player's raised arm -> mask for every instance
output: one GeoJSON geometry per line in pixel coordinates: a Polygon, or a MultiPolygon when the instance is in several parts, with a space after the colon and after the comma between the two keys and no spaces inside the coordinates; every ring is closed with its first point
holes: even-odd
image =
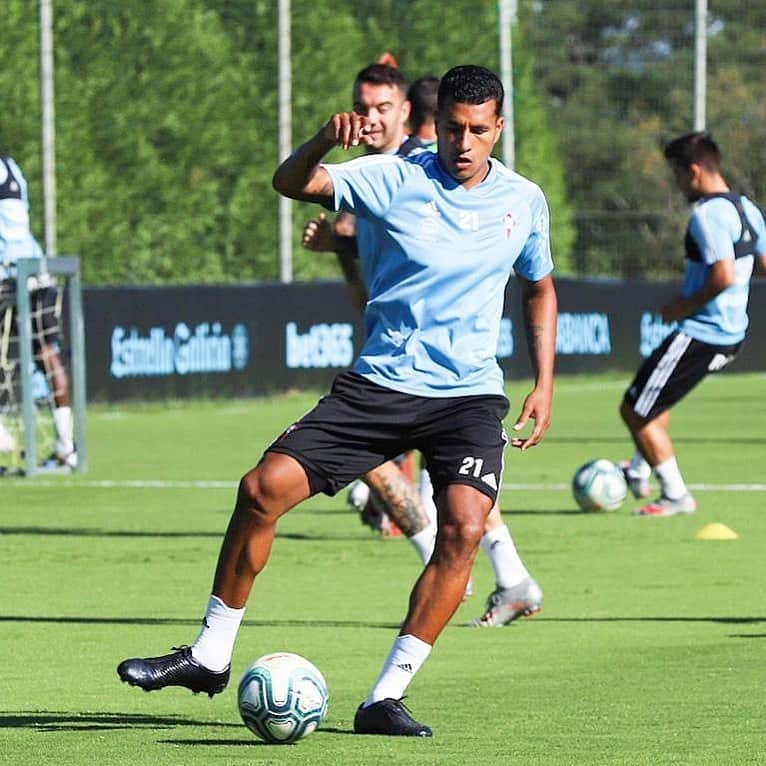
{"type": "Polygon", "coordinates": [[[557,317],[557,298],[552,278],[550,274],[537,281],[531,281],[520,278],[522,290],[522,303],[525,320],[529,351],[535,376],[535,386],[525,400],[520,414],[514,427],[515,431],[521,430],[530,418],[535,421],[535,427],[528,438],[512,438],[511,445],[524,450],[540,442],[549,426],[553,392],[553,379],[557,317]]]}
{"type": "Polygon", "coordinates": [[[298,148],[277,168],[272,181],[274,189],[281,194],[290,198],[313,202],[330,206],[333,200],[333,184],[328,174],[319,164],[324,156],[335,146],[341,146],[344,150],[370,142],[367,134],[368,120],[365,116],[350,112],[335,113],[316,135],[298,148]]]}

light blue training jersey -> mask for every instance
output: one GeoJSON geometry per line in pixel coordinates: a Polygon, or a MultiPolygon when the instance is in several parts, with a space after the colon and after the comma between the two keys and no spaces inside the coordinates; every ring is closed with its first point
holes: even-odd
{"type": "MultiPolygon", "coordinates": [[[[688,296],[697,291],[704,284],[712,264],[723,259],[735,259],[734,245],[743,235],[743,226],[735,205],[727,199],[720,196],[701,200],[695,204],[688,226],[688,235],[696,243],[700,260],[687,260],[686,270],[681,292],[682,296],[688,296]]],[[[678,325],[681,331],[693,338],[714,345],[735,345],[744,339],[748,325],[747,307],[749,294],[749,286],[754,264],[754,257],[750,255],[735,260],[735,283],[715,297],[694,314],[682,320],[678,325]]],[[[741,197],[744,213],[757,235],[753,250],[757,254],[766,254],[766,224],[760,211],[747,197],[741,197]]]]}
{"type": "Polygon", "coordinates": [[[492,159],[486,179],[468,191],[442,170],[436,154],[425,152],[405,158],[385,155],[366,156],[337,165],[324,165],[334,185],[334,210],[348,210],[366,223],[357,229],[361,271],[369,294],[365,315],[367,340],[352,370],[382,387],[425,397],[503,395],[503,376],[495,358],[506,283],[513,270],[530,281],[540,280],[552,271],[549,237],[549,214],[544,194],[538,186],[492,159]]]}
{"type": "Polygon", "coordinates": [[[30,228],[27,183],[17,163],[11,157],[0,158],[0,279],[14,276],[16,259],[21,258],[42,257],[42,250],[32,234],[30,228]]]}

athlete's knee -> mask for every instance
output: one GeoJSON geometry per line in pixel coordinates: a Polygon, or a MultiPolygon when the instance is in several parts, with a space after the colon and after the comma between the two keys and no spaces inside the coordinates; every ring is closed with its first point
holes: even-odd
{"type": "Polygon", "coordinates": [[[627,400],[623,399],[621,402],[619,409],[619,413],[623,421],[629,428],[636,424],[638,417],[633,408],[627,400]]]}
{"type": "Polygon", "coordinates": [[[462,556],[474,553],[484,533],[486,518],[486,513],[480,509],[470,509],[462,508],[460,512],[446,513],[441,515],[437,539],[437,547],[447,554],[462,556]]]}
{"type": "Polygon", "coordinates": [[[261,463],[242,477],[238,488],[237,505],[240,509],[249,511],[266,520],[274,521],[287,510],[284,498],[285,493],[278,472],[261,463]]]}

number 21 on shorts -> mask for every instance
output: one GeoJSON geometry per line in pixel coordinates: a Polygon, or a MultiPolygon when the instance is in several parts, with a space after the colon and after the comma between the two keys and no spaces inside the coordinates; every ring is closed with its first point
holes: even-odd
{"type": "Polygon", "coordinates": [[[480,478],[484,462],[483,458],[469,457],[471,456],[463,458],[460,468],[459,467],[458,473],[462,475],[472,476],[476,478],[480,478]]]}

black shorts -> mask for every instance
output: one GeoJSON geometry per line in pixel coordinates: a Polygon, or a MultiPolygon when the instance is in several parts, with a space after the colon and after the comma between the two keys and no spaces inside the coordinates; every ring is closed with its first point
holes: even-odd
{"type": "Polygon", "coordinates": [[[636,414],[647,420],[651,420],[674,405],[698,384],[707,374],[721,370],[735,358],[743,343],[726,346],[711,345],[694,339],[678,330],[668,336],[643,363],[625,394],[624,401],[629,404],[636,414]]]}
{"type": "Polygon", "coordinates": [[[33,346],[37,351],[41,345],[51,345],[58,344],[60,324],[57,308],[57,290],[52,287],[36,290],[30,294],[30,307],[32,323],[33,346]]]}
{"type": "MultiPolygon", "coordinates": [[[[57,289],[53,287],[45,287],[29,292],[30,306],[31,330],[34,355],[38,355],[42,346],[59,344],[60,320],[57,309],[57,289]]],[[[3,280],[3,293],[15,295],[16,285],[15,280],[3,280]]],[[[13,318],[11,327],[13,335],[17,335],[17,327],[16,320],[17,312],[14,299],[13,318]]]]}
{"type": "Polygon", "coordinates": [[[472,486],[495,500],[502,481],[503,453],[507,440],[502,422],[508,410],[508,400],[503,396],[470,396],[443,398],[420,397],[381,387],[352,372],[346,372],[336,377],[330,394],[322,398],[314,409],[290,426],[267,450],[291,455],[302,465],[308,476],[312,494],[320,492],[333,496],[344,486],[386,461],[412,449],[418,449],[424,456],[436,496],[447,485],[457,483],[472,486]]]}

